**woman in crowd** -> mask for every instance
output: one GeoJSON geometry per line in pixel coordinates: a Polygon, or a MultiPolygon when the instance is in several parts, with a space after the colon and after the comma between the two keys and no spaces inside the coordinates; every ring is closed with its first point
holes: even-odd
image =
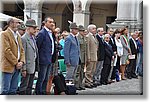
{"type": "Polygon", "coordinates": [[[129,45],[128,36],[128,28],[126,27],[121,30],[121,34],[120,38],[123,48],[123,54],[121,58],[121,67],[120,65],[121,76],[122,80],[126,80],[125,75],[125,70],[126,66],[128,63],[128,56],[131,52],[129,45]]]}

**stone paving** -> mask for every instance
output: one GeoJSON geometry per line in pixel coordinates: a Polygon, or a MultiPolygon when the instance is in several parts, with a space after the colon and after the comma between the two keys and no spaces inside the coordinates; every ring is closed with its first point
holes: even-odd
{"type": "Polygon", "coordinates": [[[116,82],[111,84],[99,86],[95,88],[89,89],[90,88],[86,88],[86,90],[77,91],[78,95],[138,95],[142,94],[143,90],[143,82],[142,77],[137,78],[139,79],[133,79],[121,80],[120,82],[116,82]]]}

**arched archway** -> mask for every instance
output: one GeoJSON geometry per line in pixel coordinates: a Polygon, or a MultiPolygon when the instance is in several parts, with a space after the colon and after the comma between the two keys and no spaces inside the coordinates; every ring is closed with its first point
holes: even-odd
{"type": "MultiPolygon", "coordinates": [[[[23,0],[17,1],[18,0],[13,1],[9,1],[9,2],[2,0],[4,1],[0,1],[1,5],[0,4],[1,8],[0,6],[1,10],[1,12],[7,15],[18,18],[22,20],[24,20],[24,11],[23,13],[24,8],[24,4],[23,0]]],[[[1,21],[0,23],[0,27],[3,28],[7,25],[7,22],[5,21],[1,21]]]]}
{"type": "Polygon", "coordinates": [[[2,2],[3,8],[2,7],[3,12],[2,10],[3,13],[11,16],[16,17],[20,19],[24,20],[24,11],[23,13],[24,8],[24,4],[23,0],[18,1],[16,0],[15,1],[7,2],[2,1],[4,2],[2,2]]]}
{"type": "Polygon", "coordinates": [[[73,21],[73,4],[71,0],[66,0],[68,1],[63,2],[65,1],[61,2],[57,1],[53,2],[49,1],[45,2],[43,2],[42,11],[42,19],[43,21],[45,17],[49,16],[53,18],[55,20],[56,24],[57,27],[61,28],[62,31],[65,30],[69,31],[69,25],[68,20],[73,21]]]}
{"type": "Polygon", "coordinates": [[[106,1],[102,0],[96,1],[89,0],[86,6],[87,9],[89,7],[90,14],[90,18],[89,22],[90,24],[94,24],[98,27],[104,27],[105,30],[107,30],[107,28],[106,24],[110,24],[114,21],[115,21],[117,14],[117,0],[111,1],[107,0],[109,1],[106,1]]]}
{"type": "Polygon", "coordinates": [[[66,4],[66,6],[63,11],[62,16],[62,30],[66,30],[69,31],[69,25],[68,21],[73,21],[73,5],[71,2],[70,4],[66,4]]]}

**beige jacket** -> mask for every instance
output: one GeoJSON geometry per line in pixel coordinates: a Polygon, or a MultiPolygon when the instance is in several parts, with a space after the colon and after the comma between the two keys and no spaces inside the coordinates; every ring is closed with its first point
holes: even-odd
{"type": "MultiPolygon", "coordinates": [[[[1,62],[0,60],[1,68],[2,72],[6,72],[11,73],[14,71],[15,66],[18,62],[18,46],[13,35],[13,34],[10,29],[5,30],[7,31],[2,32],[1,37],[1,54],[2,52],[1,58],[1,62]]],[[[17,38],[20,49],[20,58],[19,60],[23,62],[24,64],[25,62],[25,55],[24,50],[23,48],[21,39],[19,35],[18,36],[17,38]]]]}
{"type": "Polygon", "coordinates": [[[90,61],[97,61],[97,53],[98,47],[98,43],[96,39],[97,38],[93,38],[95,37],[90,33],[89,32],[87,36],[86,34],[87,48],[87,60],[90,61]]]}

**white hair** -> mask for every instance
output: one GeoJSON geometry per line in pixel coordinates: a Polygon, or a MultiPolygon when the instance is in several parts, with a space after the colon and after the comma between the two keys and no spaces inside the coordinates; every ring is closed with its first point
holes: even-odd
{"type": "Polygon", "coordinates": [[[134,32],[130,34],[131,36],[136,35],[136,33],[134,32]]]}
{"type": "Polygon", "coordinates": [[[105,34],[104,36],[104,40],[106,37],[110,37],[110,35],[109,34],[105,34]]]}
{"type": "Polygon", "coordinates": [[[103,31],[105,29],[102,27],[98,28],[97,27],[97,31],[103,31]]]}
{"type": "Polygon", "coordinates": [[[89,32],[92,28],[96,28],[96,25],[92,24],[91,24],[89,25],[88,25],[87,29],[89,32]]]}

